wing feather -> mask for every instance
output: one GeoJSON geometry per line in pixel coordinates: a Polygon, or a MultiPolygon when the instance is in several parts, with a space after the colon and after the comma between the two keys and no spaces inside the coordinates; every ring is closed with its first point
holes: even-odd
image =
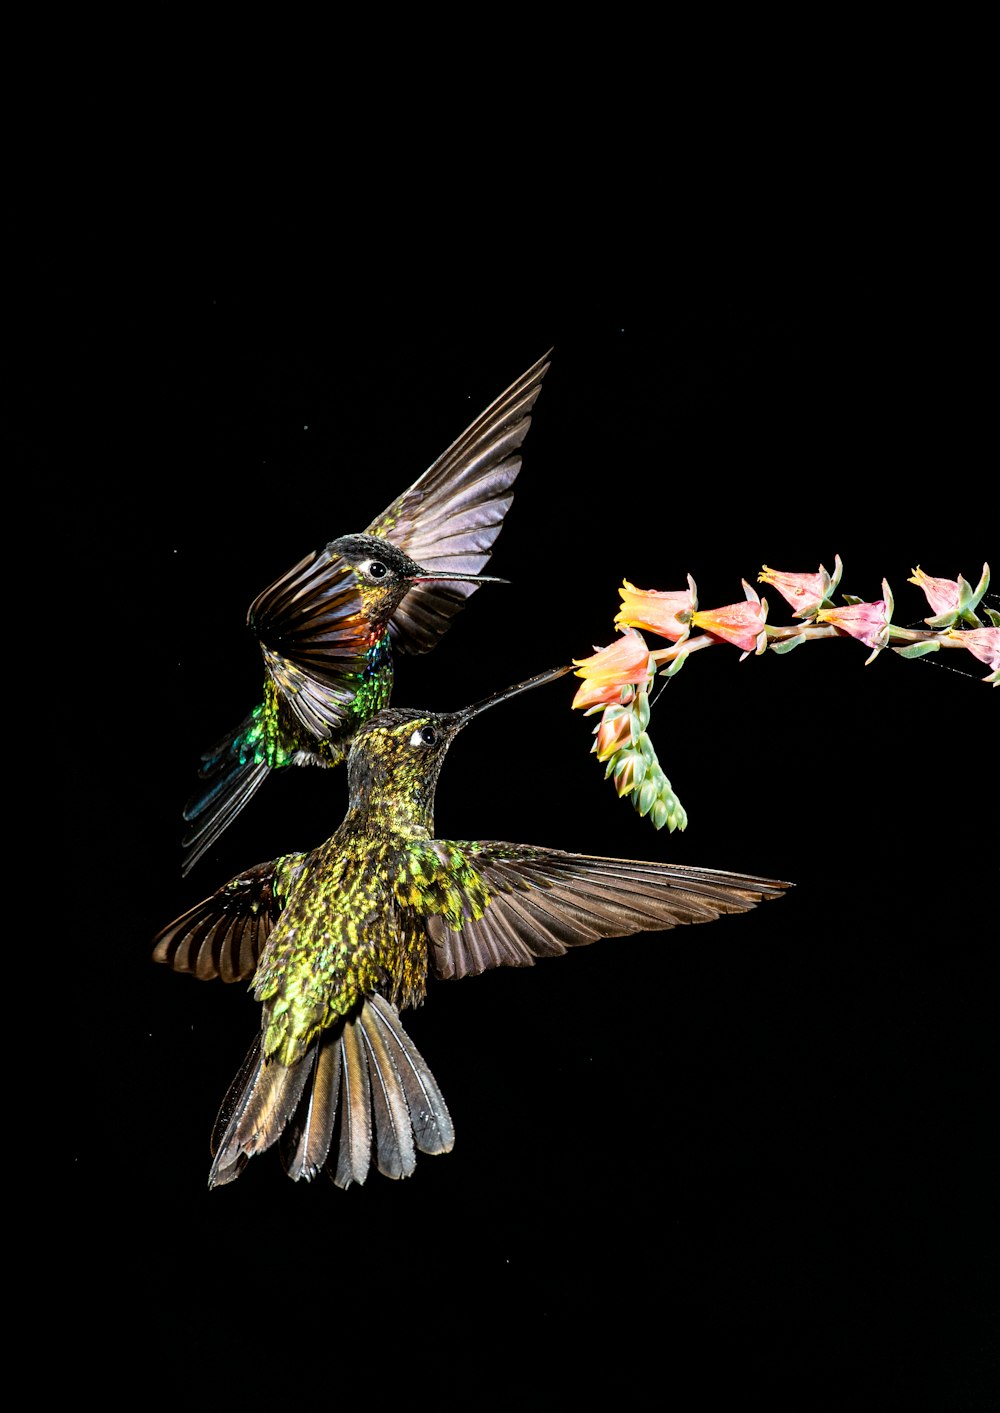
{"type": "Polygon", "coordinates": [[[499,965],[528,966],[538,957],[559,955],[572,946],[585,945],[603,937],[625,936],[646,930],[665,930],[680,925],[707,922],[725,914],[742,912],[781,894],[792,885],[763,877],[663,863],[583,855],[497,842],[447,844],[446,848],[463,852],[490,896],[485,907],[468,893],[458,929],[452,928],[439,912],[425,918],[436,974],[444,979],[472,975],[499,965]]]}
{"type": "Polygon", "coordinates": [[[188,910],[161,931],[154,940],[153,961],[169,965],[174,971],[191,973],[201,980],[220,978],[229,983],[250,978],[284,904],[275,889],[276,863],[272,861],[249,869],[188,910]]]}
{"type": "MultiPolygon", "coordinates": [[[[530,426],[532,410],[548,368],[551,349],[503,392],[440,457],[367,528],[369,533],[383,536],[432,574],[482,573],[513,498],[512,486],[521,468],[520,448],[530,426]]],[[[407,653],[422,653],[432,648],[477,584],[415,583],[395,611],[390,627],[394,649],[407,653]]]]}

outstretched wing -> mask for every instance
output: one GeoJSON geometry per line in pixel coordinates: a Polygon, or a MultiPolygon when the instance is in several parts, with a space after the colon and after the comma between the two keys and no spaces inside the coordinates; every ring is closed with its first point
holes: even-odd
{"type": "MultiPolygon", "coordinates": [[[[430,573],[479,574],[484,569],[513,498],[512,486],[521,466],[520,448],[530,426],[532,409],[549,366],[550,350],[490,405],[437,460],[368,527],[366,532],[386,538],[430,573]]],[[[395,650],[420,654],[432,648],[477,585],[473,583],[415,583],[397,608],[390,625],[395,650]]]]}
{"type": "Polygon", "coordinates": [[[193,973],[199,980],[220,978],[225,982],[248,980],[254,975],[260,955],[308,854],[289,855],[247,870],[163,928],[154,940],[153,960],[180,972],[193,973]]]}
{"type": "Polygon", "coordinates": [[[756,876],[656,862],[583,855],[497,842],[450,843],[438,840],[431,846],[447,868],[448,888],[434,894],[426,920],[433,970],[441,979],[474,975],[496,966],[530,966],[536,958],[560,955],[570,947],[588,944],[598,939],[710,921],[726,914],[743,912],[783,893],[791,884],[756,876]]]}

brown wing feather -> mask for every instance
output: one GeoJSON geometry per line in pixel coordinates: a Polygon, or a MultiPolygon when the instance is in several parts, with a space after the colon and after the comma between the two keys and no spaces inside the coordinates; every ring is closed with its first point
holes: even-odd
{"type": "MultiPolygon", "coordinates": [[[[548,353],[502,393],[424,473],[367,527],[367,533],[383,536],[432,574],[482,572],[512,500],[512,486],[521,466],[520,448],[530,425],[530,414],[549,364],[548,353]]],[[[248,610],[248,622],[263,646],[268,669],[291,706],[313,734],[323,738],[342,725],[342,712],[353,696],[368,645],[361,597],[353,567],[327,546],[308,555],[257,596],[248,610]],[[316,690],[303,702],[310,676],[316,690]],[[337,684],[343,687],[343,701],[337,700],[337,684]]],[[[390,625],[394,646],[404,652],[425,652],[435,644],[477,584],[441,583],[415,584],[397,608],[390,625]]]]}
{"type": "Polygon", "coordinates": [[[248,623],[260,640],[282,655],[293,658],[303,668],[332,673],[342,666],[347,667],[357,657],[359,640],[364,632],[363,604],[353,565],[328,546],[309,555],[257,596],[248,612],[248,623]]]}
{"type": "Polygon", "coordinates": [[[743,912],[768,899],[780,896],[791,884],[762,877],[662,863],[590,856],[497,843],[465,843],[457,845],[480,872],[492,898],[479,918],[470,904],[456,932],[437,913],[427,919],[434,969],[440,978],[473,975],[495,966],[530,966],[537,957],[559,955],[570,947],[589,944],[597,939],[714,920],[723,914],[743,912]]]}
{"type": "Polygon", "coordinates": [[[253,974],[268,937],[284,905],[275,894],[275,865],[273,861],[250,868],[183,914],[163,929],[154,940],[153,960],[167,965],[176,971],[192,973],[199,979],[221,979],[226,982],[248,980],[253,974]]]}
{"type": "MultiPolygon", "coordinates": [[[[551,349],[492,403],[433,464],[368,527],[368,533],[384,536],[430,573],[482,573],[513,498],[512,486],[521,468],[520,448],[530,426],[532,410],[548,368],[551,349]]],[[[473,584],[415,583],[395,611],[390,627],[395,650],[419,654],[432,648],[477,585],[473,584]]]]}
{"type": "Polygon", "coordinates": [[[309,733],[323,740],[343,728],[360,676],[364,672],[369,643],[361,596],[353,567],[339,555],[326,548],[308,556],[256,598],[249,611],[248,620],[259,641],[267,670],[289,707],[309,733]]]}

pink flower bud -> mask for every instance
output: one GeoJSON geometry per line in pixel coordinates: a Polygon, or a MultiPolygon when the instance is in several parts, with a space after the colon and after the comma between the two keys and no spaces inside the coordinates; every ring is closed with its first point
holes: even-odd
{"type": "Polygon", "coordinates": [[[631,743],[632,733],[632,713],[627,710],[610,707],[606,711],[597,730],[594,751],[599,761],[604,762],[626,745],[631,743]]]}

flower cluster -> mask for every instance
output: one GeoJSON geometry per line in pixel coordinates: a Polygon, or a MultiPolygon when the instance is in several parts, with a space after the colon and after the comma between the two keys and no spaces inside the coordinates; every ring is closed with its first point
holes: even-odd
{"type": "Polygon", "coordinates": [[[585,681],[574,698],[573,706],[589,714],[602,711],[591,752],[606,766],[606,778],[612,777],[619,796],[631,796],[641,816],[650,816],[656,828],[683,829],[688,819],[658,761],[647,731],[650,716],[649,689],[657,670],[643,636],[632,627],[626,627],[618,641],[587,659],[574,661],[585,681]]]}
{"type": "Polygon", "coordinates": [[[619,591],[621,606],[613,621],[621,634],[615,642],[574,663],[583,682],[571,705],[589,715],[601,712],[592,748],[621,796],[630,796],[641,815],[650,817],[656,828],[685,829],[687,816],[657,760],[648,732],[651,688],[656,676],[673,677],[695,651],[725,643],[740,648],[741,659],[769,650],[782,654],[808,641],[832,637],[852,637],[871,649],[866,665],[888,648],[906,659],[953,647],[966,650],[990,669],[984,681],[1000,686],[1000,612],[983,607],[984,623],[977,613],[991,580],[987,563],[975,589],[961,576],[954,580],[932,577],[918,567],[907,582],[920,586],[932,611],[921,630],[893,624],[894,598],[884,578],[881,598],[866,602],[845,593],[839,607],[833,600],[843,574],[843,563],[837,554],[832,575],[821,565],[816,573],[792,573],[763,566],[757,580],[774,588],[792,609],[792,624],[776,625],[767,622],[768,603],[743,579],[744,600],[706,611],[699,607],[695,582],[689,574],[685,591],[641,590],[626,580],[619,591]],[[669,641],[669,648],[649,649],[643,631],[669,641]]]}

